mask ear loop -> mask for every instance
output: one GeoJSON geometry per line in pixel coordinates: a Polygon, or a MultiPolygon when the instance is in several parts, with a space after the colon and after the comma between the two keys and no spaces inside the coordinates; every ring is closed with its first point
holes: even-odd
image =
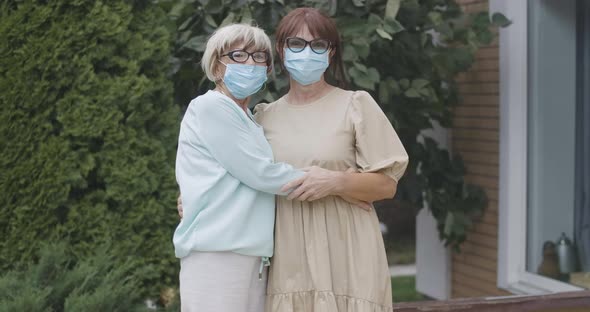
{"type": "MultiPolygon", "coordinates": [[[[225,86],[224,77],[219,77],[221,78],[215,77],[216,78],[216,82],[214,83],[221,85],[225,88],[225,86]]],[[[227,68],[227,64],[218,59],[217,61],[222,64],[227,68]]]]}

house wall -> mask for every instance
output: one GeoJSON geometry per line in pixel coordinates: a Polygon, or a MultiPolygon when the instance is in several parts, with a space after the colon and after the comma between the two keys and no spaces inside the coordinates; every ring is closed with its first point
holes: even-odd
{"type": "MultiPolygon", "coordinates": [[[[461,99],[454,111],[454,122],[451,134],[452,152],[463,157],[468,173],[466,177],[467,181],[482,186],[488,197],[488,205],[482,218],[467,235],[467,241],[463,244],[461,253],[452,255],[451,274],[451,298],[508,295],[506,291],[497,288],[498,187],[499,157],[499,53],[497,40],[490,45],[479,50],[476,55],[476,61],[471,71],[457,77],[461,99]]],[[[469,12],[477,12],[489,10],[488,0],[455,0],[469,12]]]]}

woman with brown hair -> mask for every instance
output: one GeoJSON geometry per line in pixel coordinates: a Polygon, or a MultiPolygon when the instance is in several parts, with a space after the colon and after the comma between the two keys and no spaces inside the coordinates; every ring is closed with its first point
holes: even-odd
{"type": "Polygon", "coordinates": [[[408,165],[408,156],[391,124],[379,106],[366,91],[347,91],[326,82],[326,71],[340,87],[346,83],[342,63],[342,46],[337,28],[333,20],[316,9],[300,8],[292,11],[281,20],[276,32],[276,51],[290,78],[290,91],[276,102],[256,105],[256,120],[263,126],[265,135],[271,146],[276,161],[288,163],[297,168],[311,167],[311,173],[288,184],[283,189],[296,188],[288,197],[277,197],[274,254],[268,280],[266,312],[303,311],[373,312],[390,311],[392,307],[390,276],[376,212],[363,210],[342,199],[347,198],[368,202],[394,197],[399,180],[408,165]],[[328,184],[331,188],[318,187],[323,179],[334,178],[334,171],[341,172],[338,183],[328,184]],[[348,168],[356,168],[358,172],[349,172],[348,168]]]}
{"type": "MultiPolygon", "coordinates": [[[[272,60],[270,40],[262,29],[246,24],[234,24],[220,27],[208,40],[201,64],[208,78],[215,83],[215,88],[191,101],[181,123],[176,163],[176,177],[181,191],[184,208],[182,219],[175,231],[173,238],[175,253],[180,260],[181,269],[179,274],[181,305],[182,312],[197,311],[201,312],[236,311],[260,312],[264,311],[268,259],[273,253],[273,237],[275,205],[275,195],[288,195],[289,191],[281,191],[281,186],[300,177],[313,175],[294,168],[288,164],[274,162],[271,148],[264,136],[262,128],[255,121],[247,106],[250,96],[261,88],[266,80],[272,60]]],[[[316,187],[330,190],[338,181],[339,172],[317,172],[316,187]]]]}

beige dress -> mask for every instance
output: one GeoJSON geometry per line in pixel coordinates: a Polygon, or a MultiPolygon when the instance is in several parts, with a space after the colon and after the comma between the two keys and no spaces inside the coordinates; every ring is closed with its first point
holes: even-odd
{"type": "MultiPolygon", "coordinates": [[[[379,312],[392,310],[391,284],[384,246],[377,217],[375,211],[368,212],[352,205],[338,197],[330,196],[313,202],[288,201],[285,197],[278,197],[275,233],[275,250],[269,275],[267,294],[266,312],[354,312],[379,312]]],[[[362,172],[383,172],[397,181],[403,174],[408,163],[408,157],[395,131],[380,108],[368,93],[361,91],[353,92],[335,88],[319,100],[305,105],[291,105],[283,98],[271,104],[259,104],[255,109],[257,121],[264,127],[265,135],[271,144],[276,161],[286,162],[300,168],[316,165],[331,170],[345,171],[352,166],[362,172]]]]}

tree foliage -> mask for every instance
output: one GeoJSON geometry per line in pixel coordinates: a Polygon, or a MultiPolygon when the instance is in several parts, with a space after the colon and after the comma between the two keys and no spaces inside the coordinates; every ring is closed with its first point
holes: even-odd
{"type": "Polygon", "coordinates": [[[72,254],[78,259],[93,254],[97,245],[106,242],[113,242],[109,251],[118,264],[131,257],[136,267],[152,267],[141,278],[141,293],[157,291],[162,283],[171,285],[176,282],[177,262],[173,255],[171,237],[177,219],[175,209],[176,187],[173,168],[180,110],[173,103],[172,85],[166,75],[170,53],[170,32],[165,26],[168,19],[160,7],[144,1],[86,0],[28,1],[4,1],[0,6],[0,147],[2,151],[0,185],[0,271],[23,268],[31,261],[38,258],[40,247],[44,241],[61,241],[72,246],[72,254]]]}
{"type": "Polygon", "coordinates": [[[97,246],[95,251],[92,255],[77,263],[72,262],[72,255],[68,254],[68,248],[63,244],[53,244],[42,247],[39,261],[35,263],[30,263],[25,269],[6,272],[0,276],[0,312],[19,311],[40,312],[55,311],[76,312],[80,311],[93,312],[111,311],[116,312],[148,311],[142,301],[141,294],[137,290],[140,286],[141,274],[145,269],[137,270],[132,261],[121,263],[114,260],[108,249],[107,245],[97,246]]]}
{"type": "MultiPolygon", "coordinates": [[[[396,129],[410,156],[410,165],[398,188],[397,200],[404,206],[423,207],[425,202],[437,220],[441,239],[456,248],[464,241],[466,231],[474,217],[480,214],[486,203],[485,193],[481,189],[464,181],[465,169],[459,156],[452,157],[432,139],[422,135],[424,130],[432,129],[434,121],[444,127],[451,127],[452,106],[459,101],[454,79],[458,73],[467,71],[473,63],[476,50],[492,41],[494,36],[491,30],[494,26],[505,26],[509,23],[503,15],[495,14],[491,19],[487,12],[474,15],[464,13],[454,0],[299,0],[293,1],[269,0],[159,0],[174,22],[177,33],[174,43],[173,74],[176,101],[181,106],[186,105],[190,99],[208,89],[210,85],[198,67],[208,37],[217,27],[236,22],[255,23],[264,29],[272,37],[275,27],[281,18],[294,8],[304,6],[316,7],[329,13],[336,20],[344,43],[343,54],[346,68],[354,89],[366,89],[376,98],[396,129]]],[[[253,102],[275,100],[287,91],[289,81],[276,63],[274,76],[266,89],[253,102]]]]}

